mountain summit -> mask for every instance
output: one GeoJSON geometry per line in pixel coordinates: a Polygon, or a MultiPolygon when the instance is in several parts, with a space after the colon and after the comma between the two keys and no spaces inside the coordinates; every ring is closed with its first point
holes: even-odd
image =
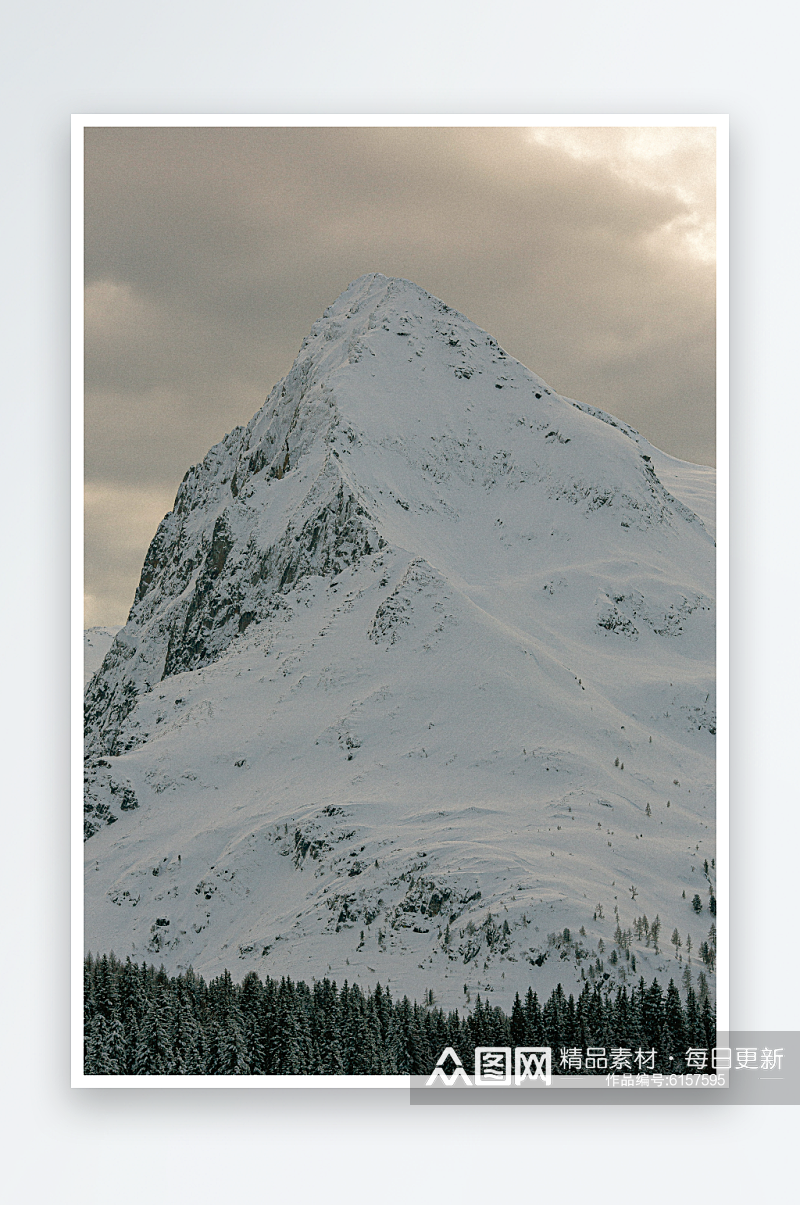
{"type": "MultiPolygon", "coordinates": [[[[132,610],[86,692],[87,945],[199,969],[381,980],[411,995],[429,988],[458,1004],[472,988],[506,994],[528,983],[630,974],[631,947],[598,971],[597,941],[613,946],[615,907],[623,931],[644,913],[705,938],[681,891],[712,890],[714,805],[712,471],[674,462],[621,421],[556,394],[472,322],[409,282],[371,274],[354,281],[311,329],[291,370],[247,426],[233,431],[188,472],[147,553],[132,610]]],[[[648,939],[637,957],[652,974],[675,973],[648,939]]]]}

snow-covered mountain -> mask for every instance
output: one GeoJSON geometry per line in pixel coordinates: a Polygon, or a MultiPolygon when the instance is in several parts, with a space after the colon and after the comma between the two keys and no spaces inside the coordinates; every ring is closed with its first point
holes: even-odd
{"type": "Polygon", "coordinates": [[[199,971],[346,978],[460,1006],[479,989],[507,1007],[516,991],[579,983],[582,976],[605,982],[681,975],[668,939],[674,928],[697,949],[709,933],[714,845],[714,610],[713,472],[661,454],[623,422],[558,395],[475,325],[411,283],[375,274],[356,280],[312,328],[291,370],[248,425],[232,432],[187,474],[148,551],[131,613],[86,691],[86,947],[199,971]],[[659,914],[658,954],[645,934],[615,945],[615,931],[659,914]]]}

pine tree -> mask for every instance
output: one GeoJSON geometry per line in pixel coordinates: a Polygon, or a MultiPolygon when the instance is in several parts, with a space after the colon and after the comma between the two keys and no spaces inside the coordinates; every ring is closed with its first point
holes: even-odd
{"type": "Polygon", "coordinates": [[[703,1027],[700,1010],[694,989],[690,986],[687,992],[687,1000],[685,1013],[686,1019],[685,1035],[687,1047],[702,1048],[706,1047],[706,1035],[703,1027]]]}
{"type": "Polygon", "coordinates": [[[312,1058],[312,1050],[310,1026],[298,987],[288,978],[283,978],[278,991],[276,1023],[273,1045],[272,1065],[275,1069],[274,1073],[288,1075],[305,1074],[312,1058]]]}
{"type": "Polygon", "coordinates": [[[678,1062],[680,1055],[676,1060],[676,1046],[669,1026],[665,1021],[663,1025],[657,1042],[654,1047],[657,1051],[657,1056],[655,1060],[657,1070],[667,1074],[679,1070],[678,1062]]]}
{"type": "Polygon", "coordinates": [[[391,1056],[397,1068],[398,1074],[412,1074],[413,1058],[409,1043],[409,1030],[411,1022],[411,1006],[407,996],[395,1007],[389,1041],[391,1056]]]}
{"type": "Polygon", "coordinates": [[[264,995],[263,987],[256,972],[248,972],[241,985],[240,1003],[241,1021],[247,1061],[251,1074],[264,1074],[267,1058],[267,1050],[262,1015],[264,995]]]}
{"type": "Polygon", "coordinates": [[[139,1028],[135,1015],[132,1011],[127,1017],[124,1023],[125,1033],[125,1058],[126,1074],[135,1074],[136,1055],[139,1039],[139,1028]]]}
{"type": "Polygon", "coordinates": [[[344,1043],[347,1053],[348,1074],[359,1075],[374,1073],[374,1068],[378,1055],[374,1028],[369,1024],[369,1017],[360,991],[354,986],[351,992],[349,1013],[345,1025],[344,1043]]]}
{"type": "Polygon", "coordinates": [[[684,969],[682,976],[682,984],[684,992],[688,999],[688,994],[692,989],[692,978],[691,971],[688,965],[684,969]]]}
{"type": "Polygon", "coordinates": [[[701,1012],[701,1023],[705,1037],[705,1046],[710,1049],[716,1045],[716,1020],[707,995],[702,1003],[701,1012]]]}
{"type": "Polygon", "coordinates": [[[525,1011],[525,1045],[539,1046],[544,1044],[544,1034],[542,1013],[539,1003],[537,994],[529,987],[526,995],[524,1013],[525,1011]]]}
{"type": "Polygon", "coordinates": [[[169,1021],[170,1047],[174,1074],[191,1075],[202,1074],[205,1069],[205,1061],[202,1054],[202,1036],[200,1027],[192,1011],[190,994],[178,986],[173,998],[169,1021]]]}
{"type": "Polygon", "coordinates": [[[108,1052],[109,1038],[107,1022],[101,1013],[96,1013],[89,1024],[88,1033],[84,1041],[84,1072],[88,1075],[105,1075],[114,1073],[110,1064],[108,1052]]]}
{"type": "Polygon", "coordinates": [[[415,1004],[412,1010],[407,1039],[411,1062],[411,1073],[416,1075],[429,1074],[435,1063],[438,1052],[433,1052],[429,1046],[423,1018],[419,1006],[415,1004]]]}
{"type": "Polygon", "coordinates": [[[664,1022],[664,1005],[661,988],[658,982],[654,977],[651,988],[644,990],[644,980],[641,980],[641,990],[642,1025],[645,1039],[649,1047],[657,1046],[664,1022]]]}
{"type": "Polygon", "coordinates": [[[544,1037],[543,1045],[548,1045],[554,1050],[564,1044],[564,1023],[566,1008],[566,1001],[562,987],[559,983],[552,993],[542,1010],[542,1026],[544,1037]]]}
{"type": "Polygon", "coordinates": [[[173,1072],[169,1026],[160,996],[156,996],[149,1007],[139,1031],[137,1044],[134,1056],[133,1074],[168,1075],[173,1072]]]}
{"type": "Polygon", "coordinates": [[[104,954],[95,965],[93,980],[93,991],[96,1011],[100,1013],[109,1022],[115,1017],[119,1015],[120,1005],[120,997],[117,979],[117,963],[113,953],[109,956],[104,954]]]}
{"type": "Polygon", "coordinates": [[[609,1021],[610,1038],[609,1045],[623,1046],[631,1040],[631,1010],[627,989],[624,987],[618,988],[614,1005],[609,1021]]]}
{"type": "Polygon", "coordinates": [[[686,1048],[686,1023],[679,992],[672,978],[667,989],[664,1011],[665,1023],[674,1042],[676,1050],[683,1052],[686,1048]]]}
{"type": "Polygon", "coordinates": [[[116,1074],[123,1075],[127,1073],[127,1058],[125,1029],[119,1017],[114,1017],[108,1025],[108,1041],[106,1049],[109,1066],[109,1074],[116,1074]]]}
{"type": "Polygon", "coordinates": [[[521,1046],[525,1045],[526,1031],[527,1028],[525,1015],[519,995],[519,993],[516,993],[512,1008],[511,1019],[511,1041],[513,1046],[521,1046]]]}

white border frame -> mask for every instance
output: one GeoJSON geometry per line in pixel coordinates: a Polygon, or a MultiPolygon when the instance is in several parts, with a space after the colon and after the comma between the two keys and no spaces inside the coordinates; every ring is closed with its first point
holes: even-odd
{"type": "Polygon", "coordinates": [[[410,1087],[411,1076],[85,1076],[83,1070],[84,859],[82,817],[83,773],[83,639],[84,339],[83,305],[84,287],[84,130],[88,127],[488,127],[712,127],[716,129],[717,261],[716,317],[717,479],[717,729],[716,856],[717,884],[717,1026],[722,1033],[730,1028],[730,978],[729,755],[730,749],[729,642],[729,122],[727,114],[649,114],[113,114],[76,114],[72,115],[71,186],[71,391],[72,395],[71,502],[71,798],[71,1087],[178,1088],[343,1088],[410,1087]]]}

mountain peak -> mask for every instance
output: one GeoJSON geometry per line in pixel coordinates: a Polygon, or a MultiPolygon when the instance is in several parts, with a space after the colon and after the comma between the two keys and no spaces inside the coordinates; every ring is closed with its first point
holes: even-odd
{"type": "Polygon", "coordinates": [[[121,732],[138,696],[166,677],[213,662],[251,625],[269,616],[285,593],[310,575],[332,576],[389,546],[407,549],[461,579],[470,577],[468,532],[487,569],[505,573],[506,561],[516,561],[524,578],[533,547],[540,572],[564,540],[608,548],[615,561],[621,531],[659,529],[661,541],[696,517],[665,491],[634,432],[605,415],[559,397],[471,321],[409,281],[372,273],[353,281],[311,329],[292,368],[248,425],[233,431],[188,472],[147,553],[132,610],[88,694],[86,715],[90,746],[104,754],[137,743],[139,735],[121,732]],[[514,514],[517,528],[523,512],[540,516],[531,533],[510,541],[506,528],[514,514]],[[542,562],[542,535],[550,546],[542,562]],[[493,515],[487,532],[487,506],[493,515]]]}
{"type": "MultiPolygon", "coordinates": [[[[148,550],[131,612],[86,690],[87,941],[92,949],[160,957],[171,968],[192,964],[203,973],[331,974],[362,983],[387,970],[405,994],[434,987],[454,1005],[464,984],[506,994],[572,974],[577,987],[587,949],[556,937],[566,929],[607,941],[621,873],[640,893],[636,908],[686,932],[694,914],[679,903],[709,837],[713,791],[714,542],[694,513],[666,490],[658,472],[667,459],[622,422],[556,394],[471,321],[409,282],[371,273],[353,282],[313,326],[290,370],[248,425],[233,430],[187,473],[148,550]]],[[[645,971],[662,971],[649,945],[635,955],[645,971]]],[[[597,973],[625,984],[626,958],[597,973]]],[[[669,460],[670,480],[680,486],[682,466],[669,460]]]]}
{"type": "Polygon", "coordinates": [[[443,302],[412,281],[398,277],[390,277],[378,272],[364,274],[351,282],[325,312],[325,317],[332,313],[345,311],[365,303],[377,302],[385,298],[398,302],[403,298],[429,303],[437,307],[450,310],[443,302]]]}
{"type": "Polygon", "coordinates": [[[351,337],[355,331],[362,333],[398,320],[403,328],[398,333],[408,335],[427,326],[435,329],[442,323],[440,334],[451,339],[453,332],[446,327],[448,323],[457,325],[463,335],[496,348],[496,341],[464,315],[413,282],[402,278],[388,277],[380,273],[368,273],[351,282],[314,325],[303,344],[303,349],[313,345],[317,340],[334,341],[345,332],[351,337]]]}

